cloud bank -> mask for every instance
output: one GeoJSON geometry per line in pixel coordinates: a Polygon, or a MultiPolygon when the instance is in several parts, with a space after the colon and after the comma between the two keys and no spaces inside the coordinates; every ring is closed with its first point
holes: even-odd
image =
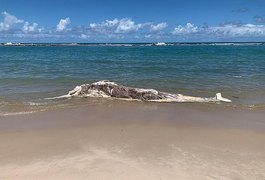
{"type": "Polygon", "coordinates": [[[47,42],[52,41],[80,41],[93,42],[116,41],[182,41],[180,40],[190,41],[194,40],[201,41],[205,41],[212,40],[216,41],[226,39],[230,40],[246,38],[250,39],[259,38],[265,40],[265,25],[262,24],[264,20],[262,16],[255,16],[254,18],[258,24],[244,23],[240,22],[238,23],[230,22],[214,26],[196,25],[191,22],[177,25],[175,27],[165,22],[156,23],[152,22],[137,22],[130,18],[116,18],[99,22],[88,22],[87,25],[71,26],[71,21],[69,17],[60,19],[56,26],[49,28],[44,28],[35,22],[31,22],[17,18],[17,17],[5,11],[1,13],[2,21],[0,19],[0,41],[11,41],[15,39],[19,40],[38,41],[42,40],[47,42]]]}
{"type": "Polygon", "coordinates": [[[92,23],[88,26],[90,27],[92,31],[99,33],[107,34],[111,33],[112,34],[122,34],[136,32],[145,26],[143,25],[145,24],[137,24],[132,20],[129,18],[117,19],[117,18],[113,20],[107,20],[103,22],[99,23],[92,23]]]}

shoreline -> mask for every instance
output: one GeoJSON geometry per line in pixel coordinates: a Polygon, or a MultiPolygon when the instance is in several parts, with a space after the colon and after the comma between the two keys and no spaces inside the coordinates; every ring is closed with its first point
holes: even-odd
{"type": "Polygon", "coordinates": [[[143,101],[135,99],[129,99],[115,98],[107,97],[109,98],[101,97],[74,97],[70,98],[60,99],[52,98],[48,98],[40,99],[37,101],[31,100],[33,101],[17,102],[18,103],[13,102],[9,104],[4,100],[1,108],[0,109],[0,117],[12,116],[32,114],[43,112],[49,112],[49,111],[66,109],[75,108],[80,108],[88,106],[112,106],[112,104],[116,105],[120,104],[124,104],[128,106],[132,105],[133,106],[137,105],[149,107],[169,107],[176,108],[180,107],[190,109],[195,109],[219,111],[236,111],[257,112],[261,112],[265,111],[265,104],[241,104],[237,102],[233,101],[229,103],[221,102],[161,102],[143,101]]]}
{"type": "Polygon", "coordinates": [[[58,109],[22,115],[0,116],[0,156],[1,160],[0,167],[1,174],[0,178],[7,179],[65,179],[65,177],[72,179],[166,179],[172,180],[177,178],[184,179],[261,179],[265,177],[265,129],[265,110],[256,111],[224,108],[213,108],[209,106],[196,106],[189,104],[153,104],[125,102],[113,102],[109,103],[58,109]]]}

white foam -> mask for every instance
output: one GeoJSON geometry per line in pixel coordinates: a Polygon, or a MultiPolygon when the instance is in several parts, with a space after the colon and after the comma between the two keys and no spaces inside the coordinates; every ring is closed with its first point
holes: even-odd
{"type": "Polygon", "coordinates": [[[29,114],[31,114],[38,111],[28,111],[26,112],[16,112],[4,113],[0,113],[0,116],[5,116],[18,115],[29,114]]]}
{"type": "Polygon", "coordinates": [[[238,78],[242,78],[242,76],[234,76],[232,77],[238,78]]]}
{"type": "Polygon", "coordinates": [[[154,45],[158,46],[167,46],[167,44],[163,42],[159,42],[154,45]]]}
{"type": "Polygon", "coordinates": [[[38,106],[47,105],[47,103],[41,102],[26,102],[31,106],[38,106]]]}

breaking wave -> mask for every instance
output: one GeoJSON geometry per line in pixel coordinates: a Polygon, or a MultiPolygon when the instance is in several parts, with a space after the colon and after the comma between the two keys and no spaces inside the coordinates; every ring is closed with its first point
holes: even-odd
{"type": "Polygon", "coordinates": [[[5,116],[20,115],[31,114],[39,111],[22,111],[20,112],[0,112],[0,118],[1,116],[5,116]]]}

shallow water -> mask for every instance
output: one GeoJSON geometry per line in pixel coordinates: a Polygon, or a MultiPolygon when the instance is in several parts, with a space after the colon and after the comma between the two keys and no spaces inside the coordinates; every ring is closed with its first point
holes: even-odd
{"type": "Polygon", "coordinates": [[[54,106],[59,106],[79,104],[78,100],[87,103],[93,103],[90,98],[85,100],[76,99],[74,100],[62,100],[58,101],[44,100],[44,98],[57,96],[65,94],[76,86],[85,83],[90,83],[101,80],[106,79],[128,86],[146,88],[151,88],[166,92],[205,97],[212,97],[218,92],[222,92],[223,96],[232,100],[232,106],[236,105],[241,106],[257,106],[262,107],[265,102],[265,46],[261,45],[249,45],[236,46],[218,45],[220,46],[204,45],[147,46],[76,46],[39,46],[33,47],[25,46],[12,47],[0,46],[0,112],[19,112],[46,108],[54,106]]]}

